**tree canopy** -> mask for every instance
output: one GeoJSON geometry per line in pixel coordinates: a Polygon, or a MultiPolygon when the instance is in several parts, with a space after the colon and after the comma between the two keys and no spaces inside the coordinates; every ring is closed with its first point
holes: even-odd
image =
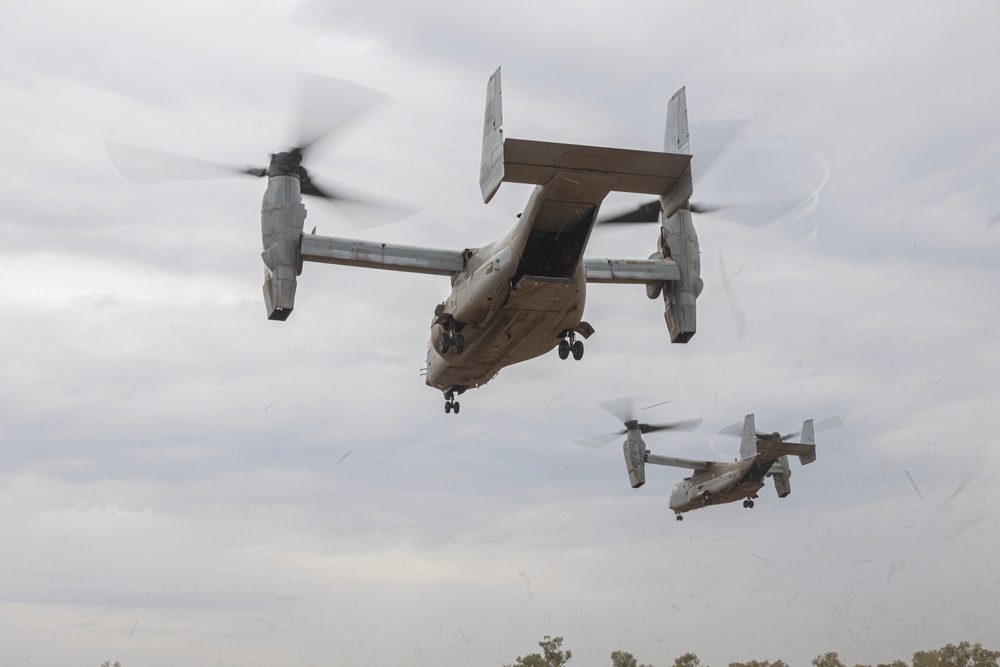
{"type": "Polygon", "coordinates": [[[552,638],[546,634],[539,645],[543,649],[543,654],[533,653],[519,658],[512,664],[507,664],[503,667],[563,667],[571,658],[571,651],[560,649],[564,638],[560,637],[552,638]]]}
{"type": "MultiPolygon", "coordinates": [[[[949,644],[937,650],[919,651],[912,655],[912,665],[901,659],[879,664],[876,667],[1000,667],[1000,651],[987,650],[979,643],[972,644],[964,640],[957,645],[949,644]]],[[[539,644],[543,653],[533,653],[519,658],[514,662],[503,667],[565,667],[572,655],[571,651],[562,649],[563,638],[546,636],[539,644]]],[[[611,653],[612,667],[653,667],[652,665],[640,664],[632,654],[626,651],[617,650],[611,653]]],[[[811,663],[813,667],[846,667],[836,651],[819,654],[811,663]]],[[[755,659],[741,662],[730,662],[727,667],[790,667],[780,659],[772,661],[755,659]]],[[[687,652],[676,658],[672,667],[704,667],[695,653],[687,652]]],[[[857,664],[853,667],[871,667],[857,664]]],[[[106,662],[102,667],[109,667],[106,662]]]]}
{"type": "Polygon", "coordinates": [[[612,667],[651,667],[653,665],[639,664],[636,658],[631,653],[622,651],[615,651],[611,653],[612,667]]]}

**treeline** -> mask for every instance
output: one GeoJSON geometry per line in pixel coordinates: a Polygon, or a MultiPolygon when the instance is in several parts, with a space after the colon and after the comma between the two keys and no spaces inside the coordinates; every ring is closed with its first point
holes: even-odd
{"type": "MultiPolygon", "coordinates": [[[[978,643],[973,644],[963,641],[957,645],[949,644],[939,649],[914,653],[910,663],[900,660],[874,665],[856,665],[852,667],[1000,667],[1000,651],[987,650],[978,643]]],[[[565,667],[572,657],[571,651],[562,648],[563,638],[546,636],[539,644],[542,651],[517,658],[514,663],[506,663],[503,667],[565,667]]],[[[610,654],[611,667],[654,667],[640,662],[629,652],[615,651],[610,654]]],[[[811,663],[813,667],[847,667],[836,652],[829,652],[817,656],[811,663]]],[[[728,663],[728,667],[790,667],[781,659],[773,661],[754,660],[728,663]]],[[[686,653],[674,660],[672,667],[705,667],[694,653],[686,653]]]]}

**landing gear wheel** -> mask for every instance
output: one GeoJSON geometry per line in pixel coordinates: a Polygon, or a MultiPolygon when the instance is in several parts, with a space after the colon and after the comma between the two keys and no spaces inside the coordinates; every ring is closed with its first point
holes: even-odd
{"type": "Polygon", "coordinates": [[[743,502],[743,507],[745,508],[749,508],[750,506],[750,501],[747,499],[746,498],[743,502]]]}
{"type": "Polygon", "coordinates": [[[581,360],[584,354],[584,346],[582,341],[577,340],[572,343],[571,348],[574,359],[578,361],[581,360]]]}
{"type": "Polygon", "coordinates": [[[753,500],[748,499],[747,502],[747,506],[750,510],[751,509],[754,507],[754,503],[753,500]]]}
{"type": "Polygon", "coordinates": [[[441,354],[445,354],[448,352],[452,342],[451,336],[447,333],[442,333],[440,341],[439,348],[441,354]]]}
{"type": "Polygon", "coordinates": [[[683,521],[683,515],[679,514],[676,515],[676,520],[679,521],[683,521]]]}
{"type": "Polygon", "coordinates": [[[566,360],[570,354],[571,348],[570,343],[564,339],[559,342],[558,348],[558,352],[560,359],[566,360]]]}
{"type": "Polygon", "coordinates": [[[459,333],[454,336],[454,346],[456,354],[462,354],[465,346],[464,335],[459,333]]]}
{"type": "Polygon", "coordinates": [[[712,499],[710,493],[706,491],[703,495],[702,497],[703,497],[704,506],[710,506],[712,503],[712,499]]]}
{"type": "Polygon", "coordinates": [[[455,400],[456,393],[454,388],[444,392],[445,406],[445,412],[448,413],[455,412],[453,413],[458,414],[460,410],[460,406],[459,402],[455,400]]]}

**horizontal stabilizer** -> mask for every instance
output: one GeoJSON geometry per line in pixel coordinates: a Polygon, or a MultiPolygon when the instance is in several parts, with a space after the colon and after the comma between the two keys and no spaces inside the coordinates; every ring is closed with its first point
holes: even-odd
{"type": "Polygon", "coordinates": [[[811,457],[811,460],[815,460],[815,445],[787,442],[762,438],[758,438],[756,442],[758,457],[762,460],[776,460],[781,457],[789,455],[798,456],[804,464],[807,458],[811,457]]]}
{"type": "Polygon", "coordinates": [[[513,139],[505,139],[502,148],[502,157],[504,165],[504,181],[539,185],[547,183],[559,172],[584,172],[612,175],[616,180],[612,190],[622,192],[658,195],[672,187],[682,175],[690,162],[691,155],[613,148],[513,139]]]}

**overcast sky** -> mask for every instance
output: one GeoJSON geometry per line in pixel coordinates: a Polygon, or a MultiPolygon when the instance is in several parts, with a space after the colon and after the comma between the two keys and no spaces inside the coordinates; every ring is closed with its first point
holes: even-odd
{"type": "MultiPolygon", "coordinates": [[[[1000,441],[998,315],[1000,100],[996,2],[875,2],[576,2],[437,3],[312,1],[127,3],[40,1],[8,5],[0,29],[0,347],[0,647],[9,665],[275,665],[500,665],[534,651],[543,635],[563,636],[577,666],[606,665],[616,649],[659,667],[692,650],[710,667],[753,658],[807,665],[817,654],[837,650],[846,664],[876,664],[967,639],[1000,649],[1000,441]],[[449,293],[446,279],[308,264],[300,277],[295,312],[287,322],[267,322],[261,295],[259,208],[265,182],[248,179],[134,185],[117,172],[104,152],[107,139],[236,164],[259,164],[288,141],[291,73],[302,70],[370,85],[393,99],[329,145],[313,166],[318,179],[419,209],[411,219],[363,231],[332,206],[310,201],[306,227],[327,234],[458,249],[484,244],[506,232],[529,191],[509,184],[485,207],[477,183],[486,81],[502,64],[506,136],[657,150],[668,97],[685,85],[691,119],[753,118],[745,137],[699,183],[695,198],[734,201],[830,175],[812,212],[753,228],[708,215],[697,218],[706,288],[699,301],[699,332],[688,345],[670,345],[661,306],[636,286],[591,286],[585,317],[596,329],[579,364],[548,356],[505,370],[486,387],[464,394],[460,416],[444,414],[441,395],[420,377],[433,309],[449,293]],[[616,429],[598,402],[638,395],[649,420],[705,419],[694,433],[646,439],[654,453],[723,461],[738,454],[738,441],[714,434],[752,411],[763,430],[795,430],[805,418],[842,417],[845,427],[819,434],[817,464],[793,467],[792,496],[779,500],[769,484],[752,512],[732,503],[673,519],[667,496],[683,470],[651,467],[642,490],[629,488],[619,442],[588,450],[573,441],[616,429]],[[780,169],[777,154],[800,156],[780,169]]],[[[645,258],[656,248],[656,227],[595,233],[589,255],[645,258]]]]}

